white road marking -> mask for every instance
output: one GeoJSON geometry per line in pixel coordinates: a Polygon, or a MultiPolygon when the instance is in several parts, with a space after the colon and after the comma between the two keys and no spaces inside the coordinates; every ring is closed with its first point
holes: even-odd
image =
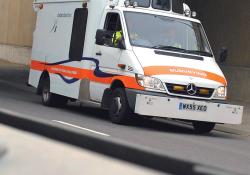
{"type": "Polygon", "coordinates": [[[110,135],[96,131],[89,129],[85,128],[75,125],[65,122],[56,120],[52,120],[52,122],[54,122],[65,125],[73,127],[79,129],[91,132],[97,134],[104,136],[109,137],[110,135]]]}

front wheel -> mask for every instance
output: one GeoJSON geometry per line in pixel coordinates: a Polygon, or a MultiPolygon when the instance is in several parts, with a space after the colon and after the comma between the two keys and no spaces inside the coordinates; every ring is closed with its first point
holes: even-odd
{"type": "Polygon", "coordinates": [[[129,119],[133,113],[129,107],[129,106],[125,91],[123,88],[118,88],[114,90],[113,89],[111,102],[109,108],[109,115],[112,122],[118,124],[124,124],[128,122],[129,120],[129,119]]]}
{"type": "Polygon", "coordinates": [[[193,124],[194,129],[196,133],[201,134],[206,134],[211,132],[214,128],[216,124],[214,123],[206,122],[194,121],[193,124]]]}

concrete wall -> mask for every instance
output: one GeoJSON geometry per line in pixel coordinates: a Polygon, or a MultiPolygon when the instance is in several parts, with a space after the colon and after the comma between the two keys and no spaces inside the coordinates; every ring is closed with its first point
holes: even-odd
{"type": "Polygon", "coordinates": [[[226,62],[220,65],[222,68],[229,82],[229,98],[235,100],[239,100],[250,101],[250,90],[248,90],[250,86],[250,19],[250,9],[249,11],[250,4],[250,0],[241,0],[237,1],[233,0],[186,0],[191,6],[193,10],[197,11],[198,15],[198,18],[202,20],[203,24],[208,36],[210,43],[217,58],[218,58],[220,48],[223,46],[227,47],[229,51],[229,56],[226,62]]]}
{"type": "Polygon", "coordinates": [[[30,56],[30,48],[32,44],[32,38],[34,27],[36,17],[32,7],[33,0],[0,0],[0,23],[1,21],[0,30],[0,58],[13,62],[17,63],[28,64],[30,56]]]}
{"type": "Polygon", "coordinates": [[[3,44],[13,45],[24,46],[31,46],[32,44],[32,35],[34,28],[35,17],[35,13],[33,11],[32,4],[33,0],[0,0],[0,19],[1,23],[0,28],[0,43],[3,44]]]}

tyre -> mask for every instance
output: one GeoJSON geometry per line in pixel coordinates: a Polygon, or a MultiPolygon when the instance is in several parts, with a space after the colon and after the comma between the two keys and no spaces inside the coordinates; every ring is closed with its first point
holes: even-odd
{"type": "Polygon", "coordinates": [[[216,124],[214,123],[204,122],[194,121],[193,124],[194,129],[196,133],[201,134],[206,134],[211,132],[214,128],[216,124]]]}
{"type": "Polygon", "coordinates": [[[65,97],[55,94],[51,93],[50,90],[50,81],[48,77],[46,77],[43,82],[42,89],[42,102],[45,106],[54,107],[61,107],[66,105],[68,101],[69,100],[65,97]]]}
{"type": "Polygon", "coordinates": [[[113,90],[112,94],[112,98],[109,107],[109,115],[112,122],[118,124],[126,124],[129,120],[131,116],[133,113],[129,106],[125,91],[123,88],[118,88],[114,90],[113,90]]]}

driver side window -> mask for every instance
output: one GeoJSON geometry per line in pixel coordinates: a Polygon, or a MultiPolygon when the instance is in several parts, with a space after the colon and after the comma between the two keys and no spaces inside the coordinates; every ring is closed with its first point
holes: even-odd
{"type": "Polygon", "coordinates": [[[108,36],[105,41],[105,45],[111,47],[117,47],[117,41],[118,43],[120,38],[121,39],[122,32],[122,28],[119,14],[117,13],[108,13],[106,17],[104,28],[109,34],[109,38],[108,36]]]}

